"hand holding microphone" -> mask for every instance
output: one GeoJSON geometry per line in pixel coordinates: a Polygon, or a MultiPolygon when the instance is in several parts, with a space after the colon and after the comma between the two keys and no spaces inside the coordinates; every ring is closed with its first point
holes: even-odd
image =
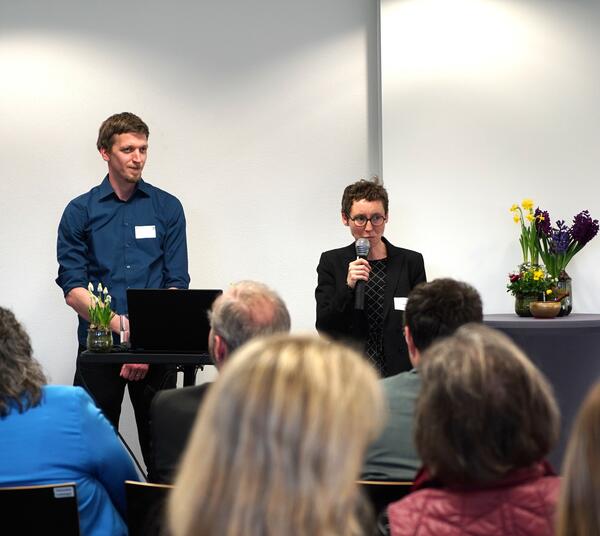
{"type": "Polygon", "coordinates": [[[365,282],[369,279],[370,266],[367,260],[370,248],[370,243],[368,239],[364,238],[358,238],[355,244],[357,259],[349,264],[347,283],[350,288],[355,288],[355,309],[360,310],[364,310],[365,282]]]}

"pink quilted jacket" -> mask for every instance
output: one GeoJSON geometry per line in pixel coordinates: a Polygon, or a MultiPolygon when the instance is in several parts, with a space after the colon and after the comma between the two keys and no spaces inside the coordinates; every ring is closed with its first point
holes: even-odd
{"type": "Polygon", "coordinates": [[[433,488],[434,482],[425,480],[414,487],[420,488],[402,500],[392,504],[388,508],[391,536],[525,536],[552,536],[554,532],[554,515],[559,489],[559,480],[547,463],[542,462],[531,467],[514,471],[501,481],[484,488],[433,488]]]}

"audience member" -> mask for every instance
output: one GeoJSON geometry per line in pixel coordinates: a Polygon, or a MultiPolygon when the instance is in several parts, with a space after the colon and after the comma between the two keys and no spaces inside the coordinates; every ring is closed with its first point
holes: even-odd
{"type": "Polygon", "coordinates": [[[364,501],[356,483],[366,445],[379,430],[383,414],[383,402],[375,371],[361,356],[345,346],[316,337],[276,335],[250,342],[237,352],[210,391],[196,422],[169,501],[169,521],[173,536],[210,535],[244,536],[251,535],[308,535],[312,536],[364,534],[357,506],[364,501]]]}
{"type": "Polygon", "coordinates": [[[579,411],[573,427],[567,448],[563,469],[563,477],[561,495],[559,502],[558,515],[557,536],[600,536],[600,381],[590,390],[579,411]]]}
{"type": "MultiPolygon", "coordinates": [[[[209,313],[211,329],[209,335],[209,350],[216,367],[220,369],[233,351],[253,337],[281,332],[290,332],[290,316],[285,304],[278,294],[262,283],[251,281],[242,281],[232,285],[220,296],[216,299],[209,313]]],[[[185,447],[199,407],[210,383],[206,383],[196,386],[160,391],[154,398],[151,408],[151,427],[154,470],[152,473],[157,481],[167,483],[172,481],[176,466],[185,447]]]]}
{"type": "Polygon", "coordinates": [[[559,479],[544,459],[555,442],[559,432],[559,412],[549,384],[521,350],[504,335],[482,325],[470,324],[458,329],[454,335],[436,343],[424,354],[420,369],[423,383],[417,403],[415,422],[415,437],[417,448],[424,465],[415,482],[414,491],[402,500],[390,505],[388,511],[392,536],[430,534],[486,536],[493,535],[518,535],[549,536],[554,534],[554,513],[559,491],[559,479]]]}
{"type": "Polygon", "coordinates": [[[421,355],[437,338],[450,335],[461,325],[471,322],[481,322],[483,317],[481,300],[477,291],[471,285],[451,279],[443,278],[418,285],[409,295],[405,310],[404,323],[404,335],[413,369],[382,380],[382,384],[389,409],[389,418],[381,435],[368,450],[362,478],[369,480],[381,480],[412,481],[420,465],[413,438],[414,407],[421,383],[421,379],[418,371],[421,355]]]}
{"type": "Polygon", "coordinates": [[[2,440],[2,455],[0,459],[0,486],[19,486],[68,482],[76,482],[81,532],[85,536],[128,535],[124,520],[125,508],[124,480],[139,480],[138,474],[129,455],[119,440],[112,426],[85,391],[79,387],[48,385],[40,364],[32,357],[32,349],[29,337],[11,311],[0,307],[0,436],[2,440]]]}

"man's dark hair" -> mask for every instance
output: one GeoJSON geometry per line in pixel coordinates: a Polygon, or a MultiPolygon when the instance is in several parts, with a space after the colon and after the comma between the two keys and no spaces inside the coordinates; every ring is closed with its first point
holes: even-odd
{"type": "Polygon", "coordinates": [[[450,335],[458,328],[464,324],[483,321],[482,302],[480,296],[476,289],[469,284],[449,278],[440,278],[432,281],[419,284],[409,294],[404,314],[404,323],[409,329],[416,348],[421,352],[427,349],[437,338],[450,335]]]}
{"type": "Polygon", "coordinates": [[[98,150],[103,149],[110,151],[114,142],[114,136],[120,134],[134,132],[132,133],[144,134],[148,139],[149,135],[149,128],[143,120],[134,114],[129,112],[122,112],[109,117],[101,124],[97,141],[97,146],[98,150]]]}
{"type": "Polygon", "coordinates": [[[388,206],[389,204],[387,191],[380,182],[379,178],[375,176],[370,180],[362,179],[346,187],[343,193],[342,202],[342,212],[346,217],[350,217],[351,208],[354,202],[362,200],[371,201],[381,201],[386,215],[388,214],[388,206]]]}

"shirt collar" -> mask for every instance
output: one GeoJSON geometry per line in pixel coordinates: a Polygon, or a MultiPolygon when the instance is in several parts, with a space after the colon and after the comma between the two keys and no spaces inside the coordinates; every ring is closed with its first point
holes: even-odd
{"type": "MultiPolygon", "coordinates": [[[[115,194],[107,174],[102,182],[99,187],[99,199],[102,200],[110,196],[115,194]]],[[[150,196],[149,188],[148,184],[143,181],[141,178],[137,185],[132,197],[135,196],[138,191],[146,196],[150,196]]]]}

